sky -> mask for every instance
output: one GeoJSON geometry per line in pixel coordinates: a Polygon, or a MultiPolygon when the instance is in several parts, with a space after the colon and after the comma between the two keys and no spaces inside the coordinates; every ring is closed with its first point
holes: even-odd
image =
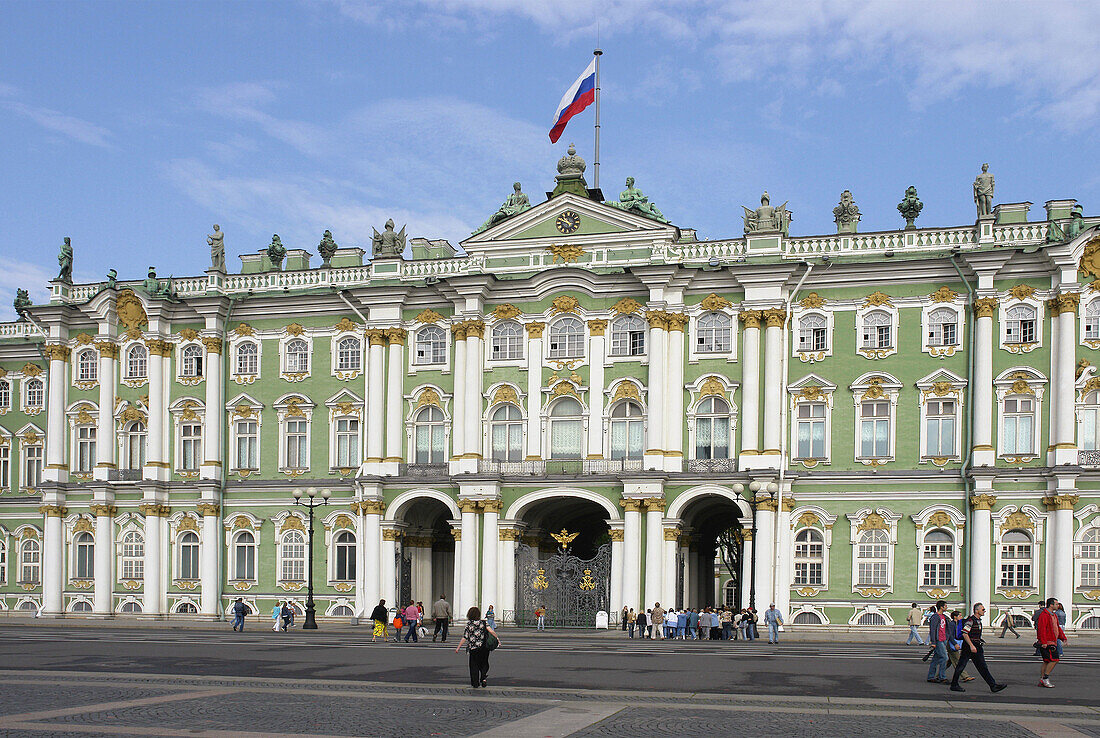
{"type": "Polygon", "coordinates": [[[848,188],[862,211],[861,231],[902,227],[896,207],[908,185],[915,185],[925,206],[917,225],[944,226],[974,222],[971,184],[985,161],[996,178],[995,202],[1033,201],[1032,220],[1042,219],[1045,200],[1076,197],[1089,215],[1100,213],[1100,2],[902,2],[870,0],[351,0],[202,2],[66,2],[5,0],[0,10],[0,320],[12,319],[15,288],[28,288],[35,302],[45,301],[63,236],[73,238],[76,281],[100,281],[111,267],[124,279],[142,278],[151,264],[161,277],[201,274],[210,263],[206,237],[215,221],[223,228],[230,270],[240,270],[238,255],[263,249],[277,232],[287,247],[315,250],[326,227],[341,246],[369,247],[371,233],[391,217],[413,237],[444,238],[456,245],[501,205],[517,179],[537,203],[552,186],[556,163],[572,141],[592,168],[593,108],[574,118],[556,146],[547,137],[560,96],[602,46],[601,187],[613,199],[629,175],[671,221],[711,239],[741,236],[743,205],[756,207],[763,189],[793,212],[791,235],[835,233],[832,209],[848,188]]]}

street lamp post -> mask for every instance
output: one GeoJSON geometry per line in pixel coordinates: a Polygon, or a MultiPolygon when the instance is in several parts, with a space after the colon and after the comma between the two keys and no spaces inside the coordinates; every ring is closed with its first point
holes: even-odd
{"type": "Polygon", "coordinates": [[[774,499],[779,488],[776,483],[770,482],[765,485],[753,480],[747,485],[747,489],[751,493],[751,497],[745,497],[746,485],[737,482],[733,486],[733,491],[747,501],[750,506],[752,527],[752,538],[753,542],[751,562],[749,600],[749,608],[755,609],[756,564],[758,546],[757,535],[757,509],[759,502],[759,492],[763,489],[767,494],[769,499],[774,499]]]}
{"type": "Polygon", "coordinates": [[[303,630],[318,628],[315,618],[315,607],[313,595],[313,549],[314,527],[314,508],[323,505],[327,505],[331,493],[329,489],[320,490],[320,500],[318,500],[318,490],[313,487],[305,488],[306,499],[303,501],[303,489],[297,488],[292,492],[296,505],[306,506],[309,511],[308,544],[308,590],[303,630]]]}

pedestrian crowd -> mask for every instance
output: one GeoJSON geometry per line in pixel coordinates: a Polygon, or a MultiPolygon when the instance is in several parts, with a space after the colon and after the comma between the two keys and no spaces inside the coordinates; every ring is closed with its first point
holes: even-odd
{"type": "Polygon", "coordinates": [[[736,610],[729,606],[673,609],[664,610],[659,602],[642,612],[625,606],[620,614],[621,628],[629,638],[653,639],[708,640],[742,640],[751,641],[759,638],[758,624],[762,622],[767,627],[768,643],[775,644],[779,643],[779,628],[784,622],[780,612],[773,603],[761,617],[753,607],[736,610]]]}

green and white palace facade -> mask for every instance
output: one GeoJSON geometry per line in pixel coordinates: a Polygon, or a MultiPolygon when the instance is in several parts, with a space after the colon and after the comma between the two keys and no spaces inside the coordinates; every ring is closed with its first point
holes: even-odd
{"type": "Polygon", "coordinates": [[[1030,203],[1001,204],[965,226],[859,233],[851,222],[829,236],[790,236],[785,208],[747,211],[744,236],[707,241],[640,208],[608,205],[596,190],[559,185],[547,200],[506,213],[453,249],[447,242],[410,238],[403,258],[339,246],[323,266],[305,249],[244,254],[241,274],[216,267],[192,278],[76,284],[55,279],[48,304],[24,306],[19,320],[0,325],[0,610],[69,617],[220,617],[238,596],[263,613],[279,600],[305,605],[308,511],[294,504],[294,489],[330,490],[328,504],[317,508],[312,562],[318,617],[363,618],[380,599],[430,601],[445,593],[457,610],[493,604],[501,621],[522,620],[533,602],[554,608],[598,608],[686,606],[775,602],[791,624],[825,627],[902,625],[911,602],[988,603],[991,621],[1032,612],[1039,597],[1058,596],[1076,629],[1100,628],[1100,271],[1099,218],[1082,217],[1074,200],[1049,200],[1042,220],[1028,219],[1030,203]]]}

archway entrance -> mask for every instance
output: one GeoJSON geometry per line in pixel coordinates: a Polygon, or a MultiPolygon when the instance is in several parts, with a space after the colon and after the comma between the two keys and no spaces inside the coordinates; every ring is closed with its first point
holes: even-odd
{"type": "Polygon", "coordinates": [[[399,519],[404,525],[400,542],[396,549],[396,604],[403,607],[411,600],[423,602],[426,608],[441,594],[446,594],[454,600],[454,556],[455,548],[450,524],[451,512],[445,504],[433,498],[422,497],[410,502],[401,513],[399,519]]]}
{"type": "Polygon", "coordinates": [[[516,552],[516,624],[524,628],[537,625],[535,609],[545,608],[545,627],[594,627],[597,611],[609,611],[611,588],[611,540],[606,520],[608,513],[600,504],[582,499],[562,497],[543,500],[527,508],[519,520],[526,528],[516,552]]]}
{"type": "Polygon", "coordinates": [[[742,512],[738,505],[725,497],[716,494],[702,496],[689,502],[680,513],[684,533],[678,556],[677,607],[701,608],[727,605],[736,608],[741,607],[743,590],[747,591],[747,582],[743,583],[746,530],[742,526],[742,512]]]}

